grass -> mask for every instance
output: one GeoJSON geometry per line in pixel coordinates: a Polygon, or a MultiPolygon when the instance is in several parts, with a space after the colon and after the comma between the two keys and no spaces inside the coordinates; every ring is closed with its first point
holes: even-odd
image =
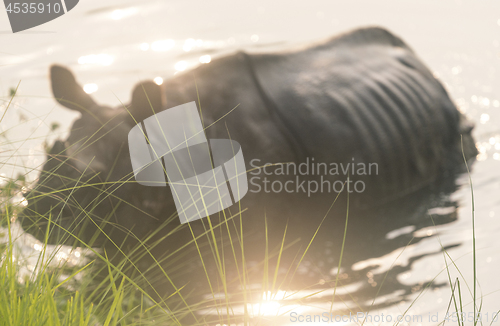
{"type": "MultiPolygon", "coordinates": [[[[144,311],[152,305],[146,302],[135,303],[133,299],[124,299],[137,297],[126,287],[127,279],[122,277],[117,287],[115,281],[120,277],[120,273],[108,266],[108,275],[110,282],[102,281],[112,295],[106,297],[98,298],[91,291],[92,276],[89,272],[95,260],[89,262],[83,266],[71,266],[67,260],[59,259],[60,247],[50,249],[46,242],[42,244],[42,248],[30,273],[22,272],[22,268],[27,266],[23,256],[16,252],[16,236],[22,236],[14,232],[12,222],[14,215],[19,212],[19,207],[4,202],[3,211],[1,217],[7,226],[1,230],[7,232],[8,241],[1,244],[0,283],[0,325],[111,325],[150,325],[146,322],[137,322],[149,315],[144,311]]],[[[16,183],[11,183],[1,189],[4,194],[12,191],[12,186],[16,183]]]]}
{"type": "MultiPolygon", "coordinates": [[[[72,279],[73,275],[59,282],[57,273],[51,273],[45,268],[43,258],[38,266],[41,270],[36,277],[29,277],[19,280],[19,266],[13,254],[13,244],[10,223],[8,223],[9,240],[2,253],[3,258],[0,267],[0,317],[0,325],[96,325],[96,319],[93,313],[93,304],[87,305],[80,292],[70,293],[64,289],[64,285],[72,279]]],[[[117,325],[115,322],[107,325],[117,325]]]]}
{"type": "MultiPolygon", "coordinates": [[[[57,262],[58,249],[50,249],[47,238],[42,242],[39,256],[29,275],[22,274],[23,260],[16,252],[16,234],[13,223],[22,206],[11,203],[11,198],[20,192],[25,185],[24,177],[20,176],[17,180],[11,180],[2,186],[2,208],[0,220],[9,240],[1,245],[0,284],[0,325],[105,325],[213,325],[217,324],[267,325],[268,321],[260,314],[265,310],[277,310],[281,300],[297,294],[289,290],[290,283],[296,276],[298,268],[303,262],[310,247],[337,199],[333,200],[312,238],[306,242],[306,247],[297,253],[291,263],[282,261],[289,244],[286,227],[277,248],[270,247],[267,223],[266,229],[264,258],[257,267],[246,265],[243,232],[242,207],[232,214],[226,211],[219,221],[207,219],[204,234],[197,236],[191,228],[192,239],[185,239],[195,245],[197,257],[169,256],[165,259],[178,259],[179,265],[200,258],[211,298],[192,300],[194,293],[185,293],[185,284],[175,285],[171,276],[177,272],[178,267],[156,260],[145,240],[140,240],[137,248],[127,253],[122,261],[117,262],[109,257],[107,252],[96,249],[87,243],[89,258],[85,264],[77,266],[68,266],[67,261],[57,262]],[[149,280],[140,273],[124,273],[125,266],[133,261],[139,252],[143,255],[152,257],[154,264],[160,267],[162,278],[175,289],[165,297],[155,298],[145,288],[149,280]],[[199,315],[197,311],[211,309],[218,313],[211,321],[199,315]],[[260,289],[253,289],[250,285],[256,274],[260,276],[260,289]],[[233,311],[237,305],[244,308],[241,318],[233,311]],[[209,271],[210,263],[213,259],[216,270],[215,277],[209,271]],[[236,270],[236,277],[228,277],[231,268],[236,270]],[[278,271],[285,268],[285,277],[278,277],[278,271]],[[219,237],[223,229],[227,232],[228,238],[219,237]],[[208,248],[202,248],[202,239],[208,248]],[[235,284],[241,289],[235,292],[235,284]],[[232,256],[232,263],[226,260],[232,256]],[[269,301],[278,305],[268,305],[269,301]],[[224,298],[218,296],[222,291],[224,298]],[[264,298],[256,301],[255,297],[264,298]]],[[[458,268],[446,249],[442,245],[442,249],[451,291],[449,310],[452,306],[457,316],[465,313],[465,297],[460,285],[467,282],[464,277],[452,279],[450,267],[458,268]]],[[[473,291],[467,286],[473,301],[474,316],[481,312],[482,304],[477,305],[478,297],[477,291],[474,205],[472,206],[473,262],[473,291]]],[[[334,312],[334,302],[346,300],[337,294],[337,287],[343,285],[339,272],[330,282],[333,292],[330,302],[330,313],[334,312]]],[[[347,213],[345,220],[338,270],[340,271],[349,222],[347,213]]],[[[318,290],[312,294],[295,299],[295,303],[301,305],[324,291],[318,290]]],[[[386,279],[387,273],[380,284],[371,304],[373,306],[386,279]]],[[[427,289],[425,286],[415,300],[404,313],[405,315],[427,289]]],[[[105,188],[97,198],[104,198],[111,195],[105,188]]],[[[472,180],[469,171],[471,199],[474,204],[472,180]]],[[[466,320],[457,319],[458,326],[469,324],[466,320]]],[[[10,106],[17,92],[17,88],[11,92],[10,106]]],[[[282,316],[291,311],[286,309],[275,313],[282,316]]],[[[53,216],[43,216],[53,224],[53,216]]],[[[92,208],[88,208],[87,215],[92,217],[92,208]]],[[[476,318],[471,324],[477,325],[481,322],[476,318]]],[[[452,320],[441,320],[442,324],[452,320]]],[[[58,126],[52,125],[54,131],[58,126]]]]}

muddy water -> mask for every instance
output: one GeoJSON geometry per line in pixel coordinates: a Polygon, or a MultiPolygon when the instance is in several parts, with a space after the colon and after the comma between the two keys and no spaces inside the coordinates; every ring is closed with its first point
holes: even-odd
{"type": "MultiPolygon", "coordinates": [[[[406,40],[445,85],[461,110],[477,123],[474,132],[480,153],[472,173],[475,199],[478,291],[483,297],[484,323],[500,308],[500,285],[496,272],[500,264],[500,244],[498,240],[500,208],[500,4],[492,0],[478,3],[470,1],[349,1],[257,1],[241,2],[219,1],[109,1],[85,0],[65,16],[29,31],[11,35],[5,11],[0,10],[0,109],[5,109],[9,91],[20,83],[19,94],[0,125],[4,138],[1,142],[2,160],[0,171],[6,179],[14,177],[19,173],[26,174],[30,181],[36,178],[36,169],[44,161],[44,144],[65,136],[77,114],[59,106],[52,100],[48,80],[49,64],[58,63],[69,66],[98,101],[113,106],[128,101],[132,87],[141,79],[170,78],[177,73],[201,64],[209,64],[210,59],[241,49],[254,52],[276,50],[321,39],[359,26],[383,25],[406,40]],[[61,126],[51,132],[54,122],[61,126]]],[[[373,315],[396,317],[406,311],[416,318],[409,324],[432,324],[429,318],[437,315],[441,321],[451,296],[441,247],[447,248],[469,286],[473,284],[472,271],[471,192],[465,175],[458,180],[461,187],[444,200],[428,199],[409,211],[396,211],[384,216],[404,221],[397,227],[381,228],[379,235],[362,244],[350,243],[345,249],[353,254],[364,252],[350,270],[340,271],[348,277],[335,294],[334,311],[356,311],[369,307],[387,270],[388,276],[374,304],[373,315]],[[438,226],[432,226],[430,215],[434,217],[438,226]],[[433,284],[421,294],[430,280],[433,284]]],[[[306,261],[299,271],[299,277],[316,280],[316,288],[270,296],[265,293],[250,308],[251,314],[264,316],[279,325],[296,325],[300,317],[330,311],[333,291],[328,280],[335,279],[334,261],[329,261],[327,255],[339,249],[325,239],[325,259],[306,261]],[[314,293],[308,300],[296,300],[314,293]]],[[[22,253],[37,255],[39,243],[22,234],[17,246],[22,253]]],[[[471,295],[463,288],[465,311],[472,311],[471,295]]],[[[452,278],[462,277],[453,267],[450,271],[452,278]]],[[[234,314],[243,313],[243,307],[234,306],[234,314]]],[[[78,258],[67,251],[63,259],[78,258]]],[[[356,324],[351,321],[340,321],[338,325],[356,324]]],[[[217,312],[206,310],[198,313],[209,315],[217,312]]]]}

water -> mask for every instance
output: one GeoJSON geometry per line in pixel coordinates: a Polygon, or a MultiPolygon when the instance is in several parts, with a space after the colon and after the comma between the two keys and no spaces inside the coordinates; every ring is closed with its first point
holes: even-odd
{"type": "MultiPolygon", "coordinates": [[[[71,13],[33,30],[13,35],[9,31],[6,13],[0,9],[0,109],[5,109],[9,90],[20,82],[19,94],[0,125],[2,131],[8,131],[1,143],[2,157],[1,173],[8,178],[27,173],[29,181],[36,179],[36,169],[44,160],[44,142],[51,143],[56,137],[64,138],[77,114],[59,106],[51,98],[48,76],[49,64],[57,63],[69,66],[88,90],[97,89],[93,94],[97,101],[113,106],[128,102],[132,88],[140,80],[158,78],[166,79],[183,70],[239,49],[255,52],[278,50],[322,39],[359,26],[382,25],[402,37],[415,51],[445,85],[461,110],[477,124],[474,133],[480,152],[473,171],[476,223],[477,267],[483,313],[491,315],[499,309],[500,296],[497,269],[500,265],[498,236],[500,227],[500,95],[498,91],[500,67],[500,3],[492,0],[479,3],[460,1],[351,1],[253,1],[249,2],[217,1],[208,2],[198,1],[107,1],[87,0],[81,2],[71,13]],[[55,121],[61,127],[50,132],[55,121]]],[[[466,175],[458,181],[464,185],[451,196],[451,201],[459,204],[458,210],[445,204],[430,211],[435,217],[443,216],[443,224],[438,226],[403,226],[398,230],[388,230],[387,239],[411,240],[413,236],[419,239],[403,250],[404,244],[373,251],[371,256],[354,265],[350,275],[357,275],[348,286],[338,289],[337,294],[359,294],[358,290],[377,283],[376,277],[391,269],[392,286],[377,299],[374,315],[389,314],[395,318],[407,310],[409,315],[423,316],[423,320],[416,320],[410,325],[429,324],[428,317],[439,313],[439,320],[443,319],[450,296],[449,286],[434,286],[420,294],[422,287],[432,279],[436,285],[448,283],[441,246],[449,248],[448,253],[460,270],[460,275],[452,266],[450,274],[473,287],[472,264],[471,196],[466,175]]],[[[278,307],[283,316],[271,319],[279,325],[293,325],[291,310],[300,314],[319,314],[329,310],[333,290],[326,287],[309,300],[293,301],[316,290],[301,291],[291,297],[281,292],[272,298],[266,294],[252,306],[255,315],[274,316],[278,307]]],[[[348,306],[358,312],[355,301],[366,307],[372,303],[369,295],[353,301],[345,295],[346,301],[336,300],[333,308],[341,310],[348,306]]],[[[20,250],[35,252],[36,242],[27,240],[19,245],[20,250]]],[[[465,311],[472,311],[471,296],[463,286],[465,311]]],[[[304,278],[313,269],[307,266],[303,271],[304,278]]],[[[213,315],[214,311],[199,311],[213,315]]]]}

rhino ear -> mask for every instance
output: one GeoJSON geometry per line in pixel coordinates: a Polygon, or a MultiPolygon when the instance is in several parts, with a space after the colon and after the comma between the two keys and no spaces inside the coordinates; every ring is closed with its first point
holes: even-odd
{"type": "Polygon", "coordinates": [[[133,91],[132,96],[131,104],[129,108],[130,113],[135,120],[135,121],[139,122],[152,115],[159,112],[164,108],[165,100],[165,95],[160,86],[151,81],[147,81],[141,83],[135,87],[133,91]]]}
{"type": "Polygon", "coordinates": [[[75,78],[71,72],[67,68],[57,65],[53,65],[50,70],[50,74],[53,94],[57,101],[62,105],[70,109],[85,112],[97,104],[94,101],[88,94],[84,92],[83,88],[77,83],[75,78]]]}

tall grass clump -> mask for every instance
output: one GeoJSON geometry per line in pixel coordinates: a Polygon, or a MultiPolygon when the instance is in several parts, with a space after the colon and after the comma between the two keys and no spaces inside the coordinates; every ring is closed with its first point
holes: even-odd
{"type": "MultiPolygon", "coordinates": [[[[30,260],[25,256],[25,243],[18,244],[25,235],[15,221],[15,216],[24,206],[9,202],[10,196],[2,198],[0,238],[4,240],[0,245],[0,326],[25,326],[42,325],[53,326],[76,325],[81,326],[154,325],[163,318],[153,309],[153,301],[146,296],[138,296],[136,283],[120,271],[120,266],[114,266],[105,254],[91,248],[84,253],[87,257],[78,264],[72,264],[61,255],[62,247],[50,245],[45,242],[35,243],[36,250],[28,254],[37,256],[30,260]],[[94,265],[104,266],[107,271],[107,277],[96,282],[94,265]]],[[[15,182],[8,182],[2,189],[2,195],[13,195],[13,188],[19,190],[15,182]]]]}
{"type": "Polygon", "coordinates": [[[119,314],[120,299],[123,289],[117,289],[117,302],[109,311],[109,318],[105,319],[105,323],[100,323],[93,304],[88,302],[81,291],[73,289],[71,285],[79,274],[89,267],[91,263],[79,269],[67,269],[63,264],[54,269],[51,265],[57,252],[50,253],[47,249],[47,243],[43,244],[35,266],[26,266],[26,262],[17,248],[16,238],[21,236],[13,222],[20,208],[9,201],[14,191],[20,189],[15,182],[8,182],[2,189],[2,210],[0,214],[2,238],[7,241],[0,243],[0,325],[19,326],[45,325],[49,326],[56,325],[118,325],[117,318],[119,314]],[[69,275],[64,275],[68,271],[73,272],[69,275]]]}

